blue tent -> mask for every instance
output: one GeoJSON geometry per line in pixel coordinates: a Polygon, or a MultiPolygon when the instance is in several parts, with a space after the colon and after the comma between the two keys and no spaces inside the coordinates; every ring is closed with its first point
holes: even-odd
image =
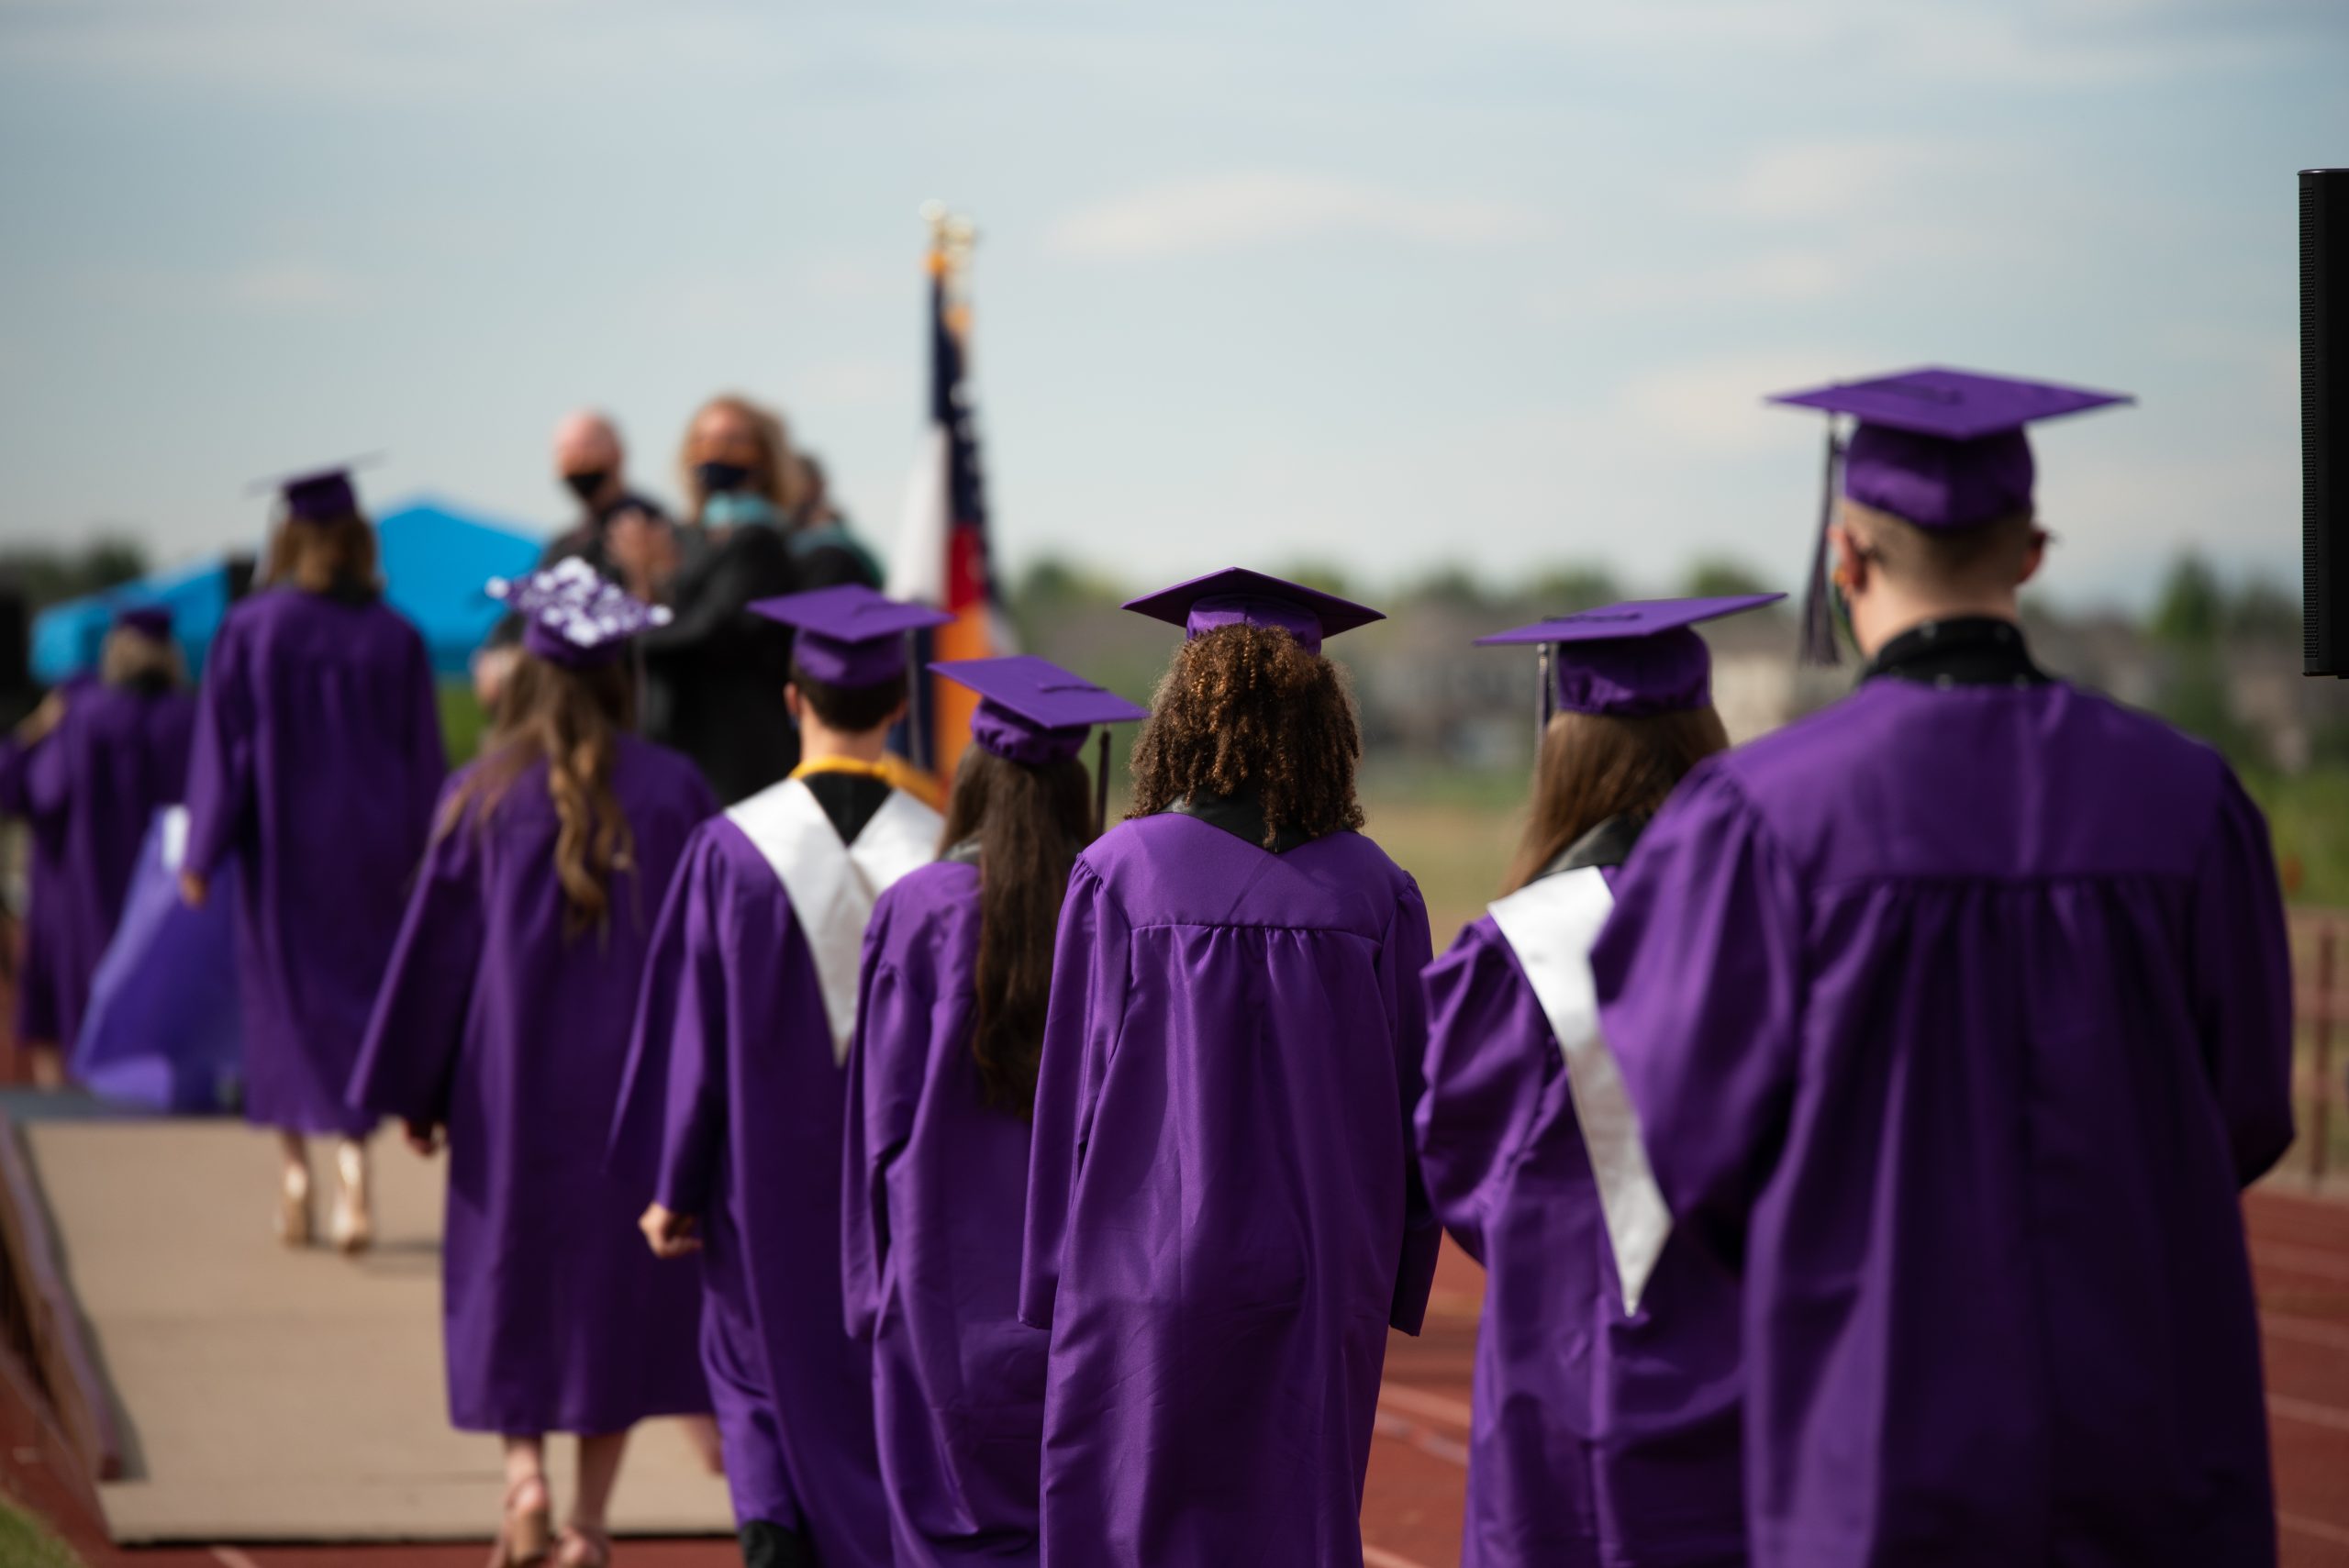
{"type": "MultiPolygon", "coordinates": [[[[516,527],[485,519],[436,500],[421,497],[389,510],[377,518],[387,601],[415,624],[427,640],[436,672],[460,674],[502,611],[481,589],[488,578],[529,571],[541,550],[538,540],[516,527]]],[[[31,658],[36,678],[50,684],[95,664],[113,614],[125,604],[161,603],[169,606],[192,673],[198,673],[229,602],[227,563],[217,557],[45,609],[34,621],[31,658]]]]}

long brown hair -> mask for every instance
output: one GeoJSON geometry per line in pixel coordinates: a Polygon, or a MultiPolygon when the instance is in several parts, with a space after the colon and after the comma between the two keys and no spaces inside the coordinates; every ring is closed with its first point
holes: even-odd
{"type": "Polygon", "coordinates": [[[1708,706],[1635,718],[1561,711],[1549,721],[1537,765],[1531,816],[1502,890],[1512,893],[1527,884],[1566,849],[1600,823],[1618,816],[1649,817],[1658,810],[1674,787],[1700,760],[1728,748],[1727,735],[1716,709],[1708,706]]]}
{"type": "Polygon", "coordinates": [[[1189,795],[1252,794],[1264,814],[1267,849],[1286,830],[1311,837],[1361,827],[1365,819],[1354,790],[1362,743],[1353,701],[1339,666],[1308,651],[1287,631],[1242,624],[1218,628],[1182,645],[1156,692],[1131,758],[1135,792],[1128,818],[1153,816],[1189,795]]]}
{"type": "Polygon", "coordinates": [[[288,520],[280,524],[270,543],[262,581],[272,585],[290,585],[313,594],[372,594],[381,590],[376,534],[366,517],[354,513],[328,521],[288,520]]]}
{"type": "Polygon", "coordinates": [[[1074,758],[1034,766],[1009,762],[974,745],[966,748],[956,772],[947,806],[941,851],[975,839],[982,887],[973,1052],[988,1104],[1032,1116],[1058,918],[1074,860],[1094,836],[1093,798],[1085,768],[1074,758]]]}
{"type": "Polygon", "coordinates": [[[708,398],[692,416],[679,452],[680,483],[686,498],[686,515],[698,520],[707,499],[693,458],[694,432],[705,416],[719,409],[736,416],[751,428],[756,453],[749,467],[748,488],[771,503],[788,520],[801,503],[805,484],[792,449],[785,422],[780,414],[740,395],[729,393],[708,398]]]}
{"type": "Polygon", "coordinates": [[[633,723],[634,684],[625,660],[574,672],[527,653],[516,663],[498,696],[486,754],[449,802],[437,829],[441,835],[455,831],[470,810],[482,831],[521,775],[541,759],[548,764],[548,789],[558,821],[553,865],[564,896],[567,934],[607,924],[616,874],[634,872],[632,831],[611,785],[619,734],[633,723]]]}
{"type": "Polygon", "coordinates": [[[156,639],[128,627],[118,627],[108,633],[102,646],[100,670],[102,683],[110,686],[136,686],[157,692],[175,689],[185,684],[184,662],[176,643],[169,639],[156,639]]]}

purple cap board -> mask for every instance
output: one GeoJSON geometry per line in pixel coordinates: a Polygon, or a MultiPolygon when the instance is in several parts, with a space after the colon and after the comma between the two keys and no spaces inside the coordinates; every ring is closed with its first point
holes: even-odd
{"type": "Polygon", "coordinates": [[[1289,631],[1310,653],[1319,654],[1325,639],[1384,618],[1383,613],[1335,595],[1246,569],[1231,568],[1202,576],[1127,602],[1124,608],[1185,628],[1186,641],[1230,625],[1245,624],[1289,631]]]}
{"type": "Polygon", "coordinates": [[[161,604],[143,604],[122,606],[116,611],[112,618],[113,627],[155,641],[168,640],[173,637],[173,624],[171,609],[161,604]]]}
{"type": "MultiPolygon", "coordinates": [[[[1774,403],[1853,417],[1856,423],[1847,442],[1838,443],[1830,420],[1830,469],[1841,467],[1840,484],[1831,475],[1821,517],[1829,518],[1834,494],[1928,529],[1960,529],[2031,508],[2036,469],[2025,429],[2032,423],[2134,400],[2126,395],[1936,367],[1929,367],[1769,397],[1774,403]]],[[[1835,662],[1833,628],[1827,606],[1824,538],[1814,558],[1810,601],[1806,606],[1806,656],[1819,662],[1835,662]]]]}
{"type": "Polygon", "coordinates": [[[256,481],[249,489],[250,495],[273,491],[281,496],[287,520],[315,523],[331,522],[360,514],[360,500],[351,476],[353,470],[379,461],[375,456],[326,468],[256,481]]]}
{"type": "Polygon", "coordinates": [[[1709,651],[1692,626],[1784,600],[1784,593],[1625,602],[1539,622],[1477,639],[1478,646],[1538,645],[1554,649],[1556,704],[1564,710],[1604,717],[1636,717],[1698,709],[1710,705],[1709,651]]]}
{"type": "Polygon", "coordinates": [[[524,621],[522,645],[529,653],[566,669],[587,669],[617,660],[627,640],[648,628],[667,624],[672,613],[664,607],[647,605],[604,578],[582,560],[569,558],[518,579],[492,578],[484,587],[488,595],[504,603],[524,621]]]}
{"type": "Polygon", "coordinates": [[[976,693],[980,699],[970,724],[974,742],[995,755],[1022,765],[1036,766],[1076,757],[1093,726],[1146,719],[1147,710],[1039,656],[1017,655],[996,658],[933,662],[931,671],[976,693]]]}
{"type": "Polygon", "coordinates": [[[904,673],[907,663],[905,633],[948,624],[954,617],[923,605],[893,600],[863,584],[852,584],[751,602],[749,610],[796,628],[792,659],[794,671],[829,685],[850,687],[877,684],[904,673]]]}

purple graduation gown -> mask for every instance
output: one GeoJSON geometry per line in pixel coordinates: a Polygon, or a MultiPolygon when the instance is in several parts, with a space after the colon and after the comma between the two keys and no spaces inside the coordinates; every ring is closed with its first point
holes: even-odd
{"type": "MultiPolygon", "coordinates": [[[[1700,1246],[1665,1243],[1630,1312],[1560,1043],[1526,971],[1492,914],[1475,920],[1425,974],[1431,1020],[1425,1091],[1416,1123],[1430,1197],[1449,1232],[1487,1272],[1478,1337],[1462,1568],[1735,1564],[1744,1562],[1735,1280],[1700,1246]]],[[[1578,873],[1615,880],[1611,867],[1578,873]]]]}
{"type": "Polygon", "coordinates": [[[1388,1327],[1419,1329],[1441,1236],[1422,1192],[1409,1133],[1426,1036],[1419,973],[1431,957],[1427,917],[1417,886],[1369,839],[1341,831],[1277,855],[1194,817],[1168,813],[1120,825],[1077,861],[1061,920],[1034,1128],[1019,1316],[1052,1333],[1043,1455],[1043,1562],[1058,1568],[1107,1564],[1360,1568],[1359,1515],[1388,1327]]]}
{"type": "Polygon", "coordinates": [[[246,1038],[246,1118],[254,1123],[304,1134],[363,1136],[374,1119],[343,1097],[429,828],[446,768],[429,657],[418,633],[383,603],[276,589],[250,598],[230,610],[211,649],[201,694],[186,795],[191,818],[186,869],[211,877],[233,851],[240,875],[239,962],[246,1038]]]}
{"type": "MultiPolygon", "coordinates": [[[[637,1016],[636,1036],[612,1141],[614,1155],[665,1207],[700,1220],[703,1303],[701,1346],[738,1522],[764,1521],[807,1534],[824,1568],[890,1568],[890,1521],[875,1448],[870,1352],[846,1333],[841,1273],[841,1199],[847,1072],[837,1057],[819,967],[780,874],[741,823],[800,784],[796,778],[772,787],[696,830],[660,918],[637,1016]]],[[[892,806],[923,811],[934,844],[937,817],[902,795],[892,806]]],[[[861,943],[865,916],[849,936],[861,943]]]]}
{"type": "Polygon", "coordinates": [[[22,913],[23,944],[16,979],[14,1038],[18,1046],[39,1043],[70,1046],[72,1037],[62,1032],[61,1020],[70,1010],[64,999],[63,953],[67,874],[64,824],[52,789],[35,790],[37,746],[28,747],[12,739],[0,739],[0,813],[25,820],[28,839],[28,906],[22,913]]]}
{"type": "Polygon", "coordinates": [[[944,862],[907,874],[881,896],[867,934],[856,1042],[852,1051],[842,1237],[848,1329],[871,1344],[880,1459],[892,1506],[896,1568],[1036,1563],[1047,1337],[1017,1319],[1030,1128],[1019,1113],[987,1105],[972,1050],[981,888],[976,866],[944,862]]]}
{"type": "Polygon", "coordinates": [[[450,1162],[442,1257],[445,1363],[452,1423],[461,1429],[516,1434],[616,1432],[644,1418],[710,1408],[695,1344],[700,1293],[691,1272],[664,1265],[649,1252],[637,1228],[641,1195],[605,1168],[605,1148],[629,1045],[629,1025],[659,903],[693,828],[718,808],[696,769],[682,758],[623,736],[611,784],[633,836],[634,873],[615,876],[607,925],[565,934],[565,902],[552,865],[557,825],[541,762],[517,778],[483,833],[477,816],[435,837],[423,863],[351,1086],[351,1098],[375,1114],[447,1127],[450,1162]]]}
{"type": "Polygon", "coordinates": [[[58,875],[43,889],[57,909],[50,929],[55,943],[57,1040],[69,1048],[78,1038],[98,966],[120,920],[138,858],[156,809],[182,799],[195,704],[190,695],[174,690],[150,691],[92,682],[72,690],[57,728],[36,746],[28,761],[28,786],[37,809],[53,827],[59,844],[58,875]]]}
{"type": "Polygon", "coordinates": [[[2272,1562],[2276,1554],[2256,1319],[2236,1193],[2289,1143],[2290,990],[2282,908],[2263,820],[2218,755],[2150,719],[2065,684],[1934,686],[1879,677],[1838,706],[1699,768],[1651,828],[1626,869],[1614,916],[1592,955],[1603,1016],[1673,1214],[1743,1267],[1749,1523],[1760,1568],[2028,1563],[2069,1568],[2190,1568],[2272,1562]]]}

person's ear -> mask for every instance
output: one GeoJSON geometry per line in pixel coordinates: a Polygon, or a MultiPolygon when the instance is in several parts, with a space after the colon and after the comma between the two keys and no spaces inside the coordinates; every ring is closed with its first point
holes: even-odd
{"type": "Polygon", "coordinates": [[[805,699],[796,683],[786,682],[784,693],[787,713],[796,727],[804,722],[805,699]]]}
{"type": "Polygon", "coordinates": [[[900,700],[892,711],[883,728],[893,728],[908,715],[910,706],[909,700],[900,700]]]}
{"type": "Polygon", "coordinates": [[[2019,588],[2032,580],[2043,565],[2047,548],[2052,537],[2045,529],[2034,528],[2021,563],[2015,585],[2019,588]]]}
{"type": "Polygon", "coordinates": [[[1865,591],[1867,585],[1869,556],[1844,524],[1838,522],[1828,525],[1827,539],[1832,560],[1831,580],[1848,596],[1865,591]]]}

